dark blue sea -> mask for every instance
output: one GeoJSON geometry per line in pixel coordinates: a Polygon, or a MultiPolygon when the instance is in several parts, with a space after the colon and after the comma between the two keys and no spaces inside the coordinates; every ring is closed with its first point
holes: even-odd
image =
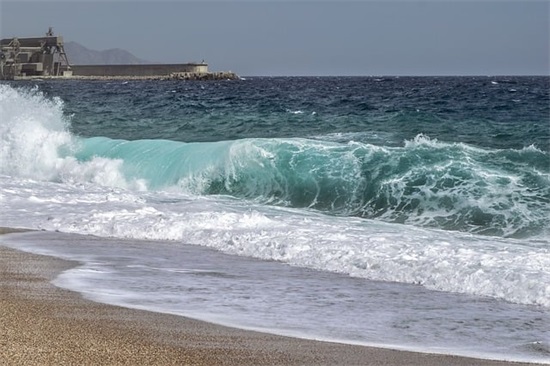
{"type": "Polygon", "coordinates": [[[127,81],[37,80],[0,83],[0,225],[44,230],[39,233],[11,234],[2,239],[4,245],[79,261],[83,264],[58,276],[55,283],[97,301],[181,315],[238,327],[294,336],[366,345],[509,360],[550,361],[550,77],[248,77],[233,81],[127,81]]]}

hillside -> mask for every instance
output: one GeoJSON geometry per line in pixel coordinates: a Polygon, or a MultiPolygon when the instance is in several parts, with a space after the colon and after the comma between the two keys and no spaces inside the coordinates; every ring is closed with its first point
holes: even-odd
{"type": "Polygon", "coordinates": [[[70,64],[77,65],[87,65],[110,64],[145,64],[150,62],[140,59],[129,52],[125,50],[117,48],[100,51],[89,49],[78,43],[74,42],[66,42],[64,45],[66,54],[67,54],[70,64]]]}

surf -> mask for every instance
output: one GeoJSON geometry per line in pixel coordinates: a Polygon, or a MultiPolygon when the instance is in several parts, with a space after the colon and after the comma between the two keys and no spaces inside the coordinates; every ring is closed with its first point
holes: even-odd
{"type": "Polygon", "coordinates": [[[63,114],[63,102],[57,98],[47,98],[36,89],[23,90],[1,85],[2,126],[1,173],[18,177],[76,184],[89,183],[138,191],[175,191],[198,196],[228,196],[260,204],[311,210],[334,216],[355,217],[425,227],[503,237],[524,238],[548,235],[550,224],[550,171],[548,153],[532,146],[521,149],[484,149],[461,143],[442,142],[421,134],[399,146],[383,146],[350,140],[346,142],[303,138],[249,138],[211,142],[190,143],[160,139],[126,140],[103,137],[81,137],[70,133],[70,117],[63,114]]]}
{"type": "Polygon", "coordinates": [[[4,225],[118,238],[166,240],[210,247],[227,253],[283,262],[298,266],[375,280],[420,284],[430,289],[492,297],[523,304],[549,306],[546,282],[548,263],[549,170],[547,153],[534,146],[517,149],[481,148],[462,143],[440,141],[421,134],[396,146],[355,141],[355,134],[309,138],[243,138],[210,142],[185,142],[163,139],[140,139],[132,140],[81,136],[72,132],[72,116],[64,112],[64,101],[37,90],[0,85],[2,121],[0,178],[4,225]]]}
{"type": "Polygon", "coordinates": [[[201,195],[226,195],[262,203],[288,207],[313,209],[333,215],[380,219],[384,221],[502,236],[519,237],[538,233],[546,226],[550,193],[550,174],[544,163],[547,158],[546,153],[535,148],[519,150],[485,150],[462,144],[443,143],[420,134],[413,141],[405,141],[404,147],[383,147],[355,142],[345,144],[297,138],[291,139],[246,139],[205,143],[187,143],[158,140],[127,141],[104,138],[86,139],[74,156],[83,163],[102,158],[122,161],[122,175],[129,181],[142,181],[151,190],[176,189],[186,193],[201,195]]]}

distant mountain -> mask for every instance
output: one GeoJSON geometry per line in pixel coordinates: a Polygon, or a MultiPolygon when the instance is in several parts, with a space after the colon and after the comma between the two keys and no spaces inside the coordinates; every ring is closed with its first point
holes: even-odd
{"type": "Polygon", "coordinates": [[[65,50],[70,64],[77,65],[89,65],[112,64],[145,64],[150,62],[137,57],[125,50],[117,48],[101,51],[91,50],[76,42],[66,42],[64,45],[65,50]]]}

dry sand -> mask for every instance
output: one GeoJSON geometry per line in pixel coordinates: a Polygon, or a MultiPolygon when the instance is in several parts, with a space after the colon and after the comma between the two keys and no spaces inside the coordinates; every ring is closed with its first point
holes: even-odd
{"type": "MultiPolygon", "coordinates": [[[[471,359],[460,357],[407,352],[298,339],[230,328],[181,317],[100,304],[83,299],[79,294],[55,287],[49,282],[61,271],[73,267],[76,263],[45,256],[34,255],[0,246],[0,365],[429,365],[524,365],[528,364],[471,359]]],[[[0,234],[10,230],[0,229],[0,234]]]]}

